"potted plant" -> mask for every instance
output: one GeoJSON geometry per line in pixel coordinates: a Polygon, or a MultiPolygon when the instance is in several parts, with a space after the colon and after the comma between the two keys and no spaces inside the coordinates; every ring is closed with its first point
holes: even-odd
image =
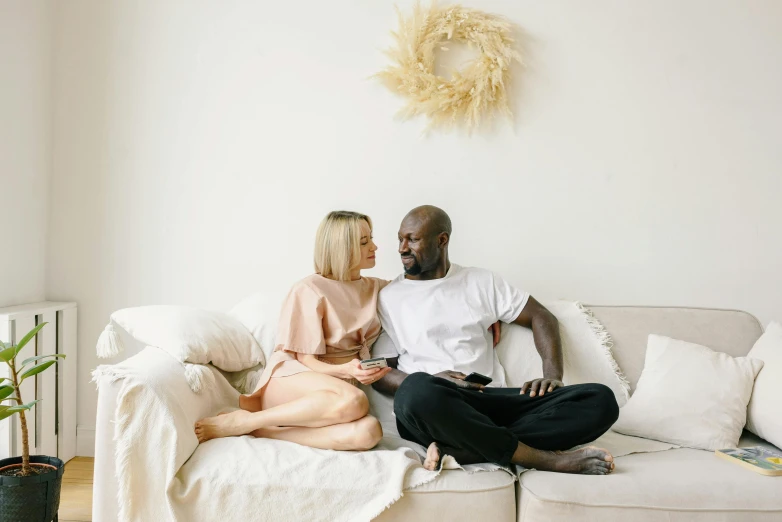
{"type": "Polygon", "coordinates": [[[29,437],[25,414],[39,401],[24,403],[20,391],[21,383],[54,365],[63,354],[54,354],[30,357],[19,363],[17,357],[25,346],[48,323],[44,322],[27,333],[16,346],[0,342],[0,360],[9,367],[9,377],[0,377],[0,421],[17,413],[20,417],[22,437],[22,456],[4,459],[0,459],[0,519],[4,522],[49,522],[56,520],[59,507],[61,481],[64,470],[64,463],[56,457],[44,456],[29,456],[29,437]]]}

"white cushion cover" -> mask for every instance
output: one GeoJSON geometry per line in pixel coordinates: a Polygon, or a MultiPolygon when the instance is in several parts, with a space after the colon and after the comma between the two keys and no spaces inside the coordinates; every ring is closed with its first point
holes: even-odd
{"type": "Polygon", "coordinates": [[[612,429],[621,433],[668,442],[686,447],[710,450],[736,447],[746,420],[746,406],[749,402],[755,377],[764,364],[761,360],[744,357],[735,358],[700,345],[656,335],[649,335],[645,365],[634,394],[620,412],[619,419],[612,429]]]}
{"type": "Polygon", "coordinates": [[[764,366],[756,378],[751,399],[748,408],[747,429],[777,446],[782,447],[782,324],[774,322],[770,324],[766,331],[755,344],[747,356],[764,361],[764,366]]]}
{"type": "Polygon", "coordinates": [[[267,292],[259,292],[247,297],[228,311],[228,314],[241,322],[252,334],[260,345],[266,357],[270,357],[276,345],[276,338],[279,315],[286,293],[282,292],[269,291],[267,292]]]}
{"type": "Polygon", "coordinates": [[[137,340],[147,346],[153,346],[165,350],[180,361],[196,364],[205,364],[210,363],[224,371],[238,371],[255,366],[264,361],[264,355],[252,334],[236,319],[224,313],[183,306],[156,305],[122,309],[112,314],[111,319],[137,340]]]}

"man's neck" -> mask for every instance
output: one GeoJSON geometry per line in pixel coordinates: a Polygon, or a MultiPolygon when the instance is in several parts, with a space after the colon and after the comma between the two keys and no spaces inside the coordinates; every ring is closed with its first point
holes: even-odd
{"type": "Polygon", "coordinates": [[[447,257],[442,260],[433,268],[422,272],[416,276],[405,275],[405,279],[416,280],[432,280],[444,278],[450,269],[451,265],[449,260],[447,257]]]}

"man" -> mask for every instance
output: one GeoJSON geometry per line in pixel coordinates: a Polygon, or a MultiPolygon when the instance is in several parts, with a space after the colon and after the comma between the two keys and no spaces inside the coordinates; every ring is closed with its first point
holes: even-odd
{"type": "Polygon", "coordinates": [[[588,447],[572,451],[561,451],[592,441],[604,433],[618,419],[618,404],[609,388],[600,384],[564,385],[562,352],[557,319],[530,295],[515,288],[490,271],[451,264],[448,254],[452,223],[446,213],[435,206],[422,206],[409,211],[399,229],[399,250],[405,272],[380,292],[378,309],[385,333],[373,348],[375,355],[386,355],[393,370],[374,385],[379,392],[394,396],[394,410],[401,437],[427,446],[426,469],[437,469],[442,454],[451,454],[462,464],[482,462],[513,463],[540,470],[603,475],[614,470],[613,457],[604,448],[588,447]],[[532,328],[535,343],[543,362],[543,377],[524,384],[521,389],[505,388],[504,372],[493,348],[489,326],[499,320],[532,328]],[[494,379],[490,388],[463,380],[472,371],[494,379]]]}

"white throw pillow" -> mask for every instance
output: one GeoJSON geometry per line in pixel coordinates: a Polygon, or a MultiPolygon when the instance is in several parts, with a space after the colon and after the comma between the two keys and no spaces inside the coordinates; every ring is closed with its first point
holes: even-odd
{"type": "Polygon", "coordinates": [[[252,334],[236,319],[225,313],[181,306],[158,305],[129,308],[114,312],[111,316],[112,321],[128,332],[134,338],[145,345],[157,347],[166,351],[180,361],[195,364],[212,364],[216,367],[229,372],[238,371],[253,367],[264,361],[264,355],[252,334]]]}
{"type": "Polygon", "coordinates": [[[636,389],[628,402],[620,411],[619,419],[612,429],[620,433],[667,442],[686,447],[710,450],[736,447],[746,420],[746,406],[750,399],[755,378],[763,366],[763,361],[746,357],[735,358],[700,345],[656,335],[649,335],[644,368],[636,389]]]}
{"type": "Polygon", "coordinates": [[[778,447],[782,447],[782,326],[778,323],[771,323],[766,331],[754,345],[748,356],[764,361],[764,365],[755,381],[751,400],[748,408],[747,429],[778,447]]]}
{"type": "Polygon", "coordinates": [[[266,357],[270,357],[276,345],[276,336],[280,311],[286,294],[282,292],[269,291],[254,294],[243,300],[227,313],[242,323],[252,334],[261,347],[266,357]]]}
{"type": "MultiPolygon", "coordinates": [[[[607,331],[592,314],[590,310],[577,302],[567,301],[555,301],[543,305],[558,318],[563,350],[564,384],[600,383],[609,387],[613,392],[620,407],[626,403],[629,397],[629,384],[614,358],[612,352],[613,343],[607,331]]],[[[532,330],[511,324],[503,324],[501,341],[496,348],[498,358],[505,372],[507,386],[512,387],[520,387],[529,380],[542,377],[542,361],[535,344],[532,330]]]]}

